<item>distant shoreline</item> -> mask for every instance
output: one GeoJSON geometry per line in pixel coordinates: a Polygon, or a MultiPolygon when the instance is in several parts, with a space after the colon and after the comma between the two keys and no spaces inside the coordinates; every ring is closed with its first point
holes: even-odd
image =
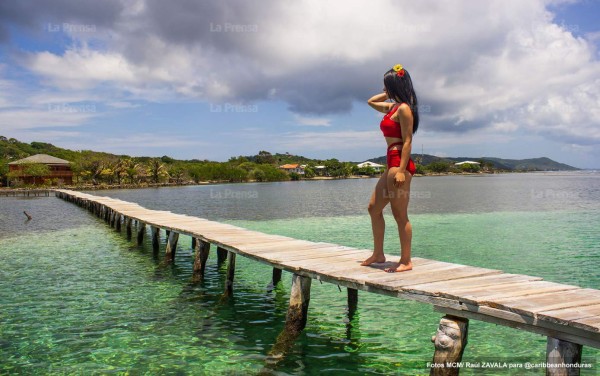
{"type": "MultiPolygon", "coordinates": [[[[55,187],[45,187],[41,186],[37,187],[20,188],[0,187],[0,193],[13,192],[50,190],[57,189],[67,189],[81,191],[113,190],[128,189],[136,189],[157,188],[174,187],[197,186],[210,185],[233,184],[258,183],[261,181],[251,180],[240,182],[233,182],[222,180],[224,181],[209,181],[178,183],[154,183],[132,184],[110,185],[103,184],[93,185],[79,185],[55,187]]],[[[505,171],[483,172],[447,172],[420,174],[415,174],[414,177],[445,176],[480,176],[487,175],[510,174],[556,172],[573,172],[569,170],[549,170],[545,171],[505,171]]],[[[382,175],[378,174],[373,176],[361,175],[354,175],[346,177],[338,177],[318,176],[311,178],[304,178],[296,181],[313,181],[334,180],[357,179],[378,179],[382,175]]],[[[263,183],[286,182],[295,182],[292,180],[283,180],[279,181],[267,181],[263,183]]]]}

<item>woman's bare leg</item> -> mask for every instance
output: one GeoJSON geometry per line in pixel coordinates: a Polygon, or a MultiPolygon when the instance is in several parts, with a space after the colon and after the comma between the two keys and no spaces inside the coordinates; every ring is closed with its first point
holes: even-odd
{"type": "Polygon", "coordinates": [[[398,226],[401,248],[401,258],[399,263],[393,267],[387,268],[385,272],[400,272],[412,269],[411,254],[412,226],[408,217],[408,207],[410,192],[410,187],[412,176],[409,172],[405,172],[405,182],[398,188],[393,185],[394,177],[398,170],[397,168],[391,168],[387,178],[388,188],[390,195],[389,199],[394,218],[398,226]]]}
{"type": "Polygon", "coordinates": [[[385,262],[385,257],[383,248],[385,228],[385,221],[383,215],[383,210],[389,201],[387,194],[386,170],[382,175],[378,181],[369,202],[368,209],[371,219],[374,243],[373,254],[360,264],[363,266],[367,266],[373,263],[385,262]]]}

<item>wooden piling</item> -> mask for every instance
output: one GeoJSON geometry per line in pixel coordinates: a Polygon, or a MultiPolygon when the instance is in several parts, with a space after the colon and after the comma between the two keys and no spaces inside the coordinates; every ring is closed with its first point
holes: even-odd
{"type": "Polygon", "coordinates": [[[227,257],[228,251],[220,247],[217,247],[217,263],[219,266],[223,264],[226,261],[227,257]]]}
{"type": "Polygon", "coordinates": [[[206,263],[209,256],[210,247],[210,243],[199,239],[196,241],[195,254],[193,268],[193,274],[192,281],[197,282],[202,280],[204,276],[206,263]]]}
{"type": "Polygon", "coordinates": [[[125,220],[126,234],[128,240],[131,240],[132,236],[132,219],[129,217],[125,216],[125,220]]]}
{"type": "Polygon", "coordinates": [[[546,363],[554,366],[548,366],[546,369],[546,376],[575,376],[580,374],[580,369],[576,367],[565,367],[566,364],[581,364],[582,350],[582,345],[548,336],[547,339],[547,346],[546,363]]]}
{"type": "Polygon", "coordinates": [[[357,309],[358,299],[358,290],[356,289],[351,288],[347,288],[347,293],[348,311],[348,315],[349,319],[352,319],[357,309]]]}
{"type": "Polygon", "coordinates": [[[159,249],[159,245],[160,243],[159,238],[160,234],[159,233],[160,229],[158,227],[152,226],[151,225],[151,229],[152,245],[153,249],[156,253],[159,249]]]}
{"type": "Polygon", "coordinates": [[[271,285],[274,287],[281,281],[282,273],[282,269],[277,268],[273,268],[271,285]]]}
{"type": "Polygon", "coordinates": [[[233,291],[233,283],[234,279],[235,269],[236,254],[232,252],[228,252],[227,259],[227,268],[226,285],[226,289],[225,294],[227,295],[231,295],[233,291]]]}
{"type": "Polygon", "coordinates": [[[286,317],[285,327],[279,335],[266,360],[266,363],[272,366],[280,362],[293,347],[294,343],[306,325],[308,308],[310,299],[310,290],[312,278],[293,274],[292,281],[292,286],[288,310],[286,317]]]}
{"type": "Polygon", "coordinates": [[[137,238],[137,245],[139,246],[143,244],[143,238],[146,231],[146,224],[138,221],[137,238]]]}
{"type": "Polygon", "coordinates": [[[192,237],[191,243],[191,247],[194,251],[196,249],[197,239],[194,237],[192,237]]]}
{"type": "Polygon", "coordinates": [[[177,244],[179,235],[176,231],[171,231],[168,236],[166,247],[165,255],[165,259],[168,261],[173,261],[175,257],[176,249],[177,244]]]}
{"type": "Polygon", "coordinates": [[[290,294],[290,300],[288,310],[286,317],[286,330],[299,333],[304,329],[307,319],[307,314],[310,298],[311,278],[295,274],[292,276],[292,286],[290,294]]]}
{"type": "Polygon", "coordinates": [[[435,348],[430,375],[440,376],[459,375],[460,368],[454,364],[460,362],[465,348],[467,344],[468,324],[468,319],[449,315],[445,315],[440,321],[436,334],[430,339],[434,344],[435,348]]]}
{"type": "Polygon", "coordinates": [[[116,231],[121,232],[121,214],[117,212],[115,216],[115,227],[116,231]]]}

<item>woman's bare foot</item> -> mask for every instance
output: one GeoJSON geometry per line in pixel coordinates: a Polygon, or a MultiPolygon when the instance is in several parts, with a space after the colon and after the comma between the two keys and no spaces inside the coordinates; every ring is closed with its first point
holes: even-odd
{"type": "Polygon", "coordinates": [[[368,266],[372,264],[373,263],[383,263],[387,260],[386,259],[384,255],[379,256],[375,255],[371,255],[371,256],[360,264],[362,266],[368,266]]]}
{"type": "Polygon", "coordinates": [[[386,268],[385,271],[386,272],[390,273],[407,271],[410,270],[412,270],[412,262],[410,261],[407,263],[400,262],[394,267],[386,268]]]}

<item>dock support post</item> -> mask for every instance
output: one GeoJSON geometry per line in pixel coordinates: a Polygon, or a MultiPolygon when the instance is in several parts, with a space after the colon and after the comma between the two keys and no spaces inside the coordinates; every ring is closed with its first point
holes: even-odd
{"type": "Polygon", "coordinates": [[[160,229],[158,227],[152,226],[151,227],[151,231],[152,243],[153,251],[156,252],[159,250],[159,238],[160,234],[159,233],[160,229]]]}
{"type": "Polygon", "coordinates": [[[227,267],[226,288],[225,295],[228,296],[232,295],[233,289],[233,283],[234,279],[235,269],[236,254],[232,252],[229,251],[227,255],[227,267]]]}
{"type": "Polygon", "coordinates": [[[282,273],[282,269],[277,268],[273,268],[272,279],[271,285],[274,287],[281,281],[282,273]]]}
{"type": "Polygon", "coordinates": [[[175,257],[176,249],[177,244],[179,235],[176,231],[171,231],[168,236],[166,248],[165,257],[167,261],[173,261],[175,257]]]}
{"type": "Polygon", "coordinates": [[[562,364],[570,364],[581,363],[582,350],[582,346],[583,345],[548,336],[547,339],[547,346],[546,363],[556,365],[558,367],[546,367],[546,376],[563,376],[580,375],[580,368],[572,367],[567,368],[558,366],[562,364]]]}
{"type": "Polygon", "coordinates": [[[146,231],[146,228],[145,223],[139,222],[138,221],[137,238],[137,244],[138,246],[142,245],[143,241],[143,237],[146,231]]]}
{"type": "Polygon", "coordinates": [[[293,347],[294,343],[306,325],[308,308],[310,299],[311,278],[293,274],[292,281],[292,287],[290,295],[290,300],[286,320],[285,327],[279,335],[266,360],[267,364],[273,366],[280,362],[293,347]]]}
{"type": "Polygon", "coordinates": [[[226,261],[227,257],[228,251],[220,247],[217,247],[217,263],[219,266],[223,264],[226,261]]]}
{"type": "Polygon", "coordinates": [[[197,239],[194,237],[192,237],[191,246],[191,247],[194,251],[196,249],[197,239]]]}
{"type": "Polygon", "coordinates": [[[116,231],[121,232],[121,214],[117,212],[116,211],[115,220],[115,227],[116,231]]]}
{"type": "Polygon", "coordinates": [[[290,296],[290,301],[286,318],[286,330],[299,334],[305,327],[307,319],[307,314],[310,298],[311,278],[294,274],[292,278],[292,286],[290,296]]]}
{"type": "Polygon", "coordinates": [[[430,375],[440,376],[453,375],[458,375],[460,368],[457,366],[452,366],[453,363],[457,363],[461,361],[464,350],[467,344],[468,324],[468,319],[449,315],[445,315],[440,321],[436,335],[432,336],[431,340],[434,344],[435,348],[430,375]],[[436,363],[444,366],[435,367],[436,363]]]}
{"type": "Polygon", "coordinates": [[[357,309],[358,299],[358,290],[356,289],[351,288],[347,288],[348,306],[348,316],[350,320],[353,318],[355,313],[357,309]]]}
{"type": "Polygon", "coordinates": [[[132,236],[132,219],[129,217],[125,217],[125,223],[127,239],[130,240],[131,240],[132,236]]]}
{"type": "Polygon", "coordinates": [[[210,243],[197,239],[195,246],[195,255],[193,267],[193,273],[192,282],[198,282],[202,280],[204,276],[205,270],[206,262],[209,256],[210,247],[210,243]]]}

